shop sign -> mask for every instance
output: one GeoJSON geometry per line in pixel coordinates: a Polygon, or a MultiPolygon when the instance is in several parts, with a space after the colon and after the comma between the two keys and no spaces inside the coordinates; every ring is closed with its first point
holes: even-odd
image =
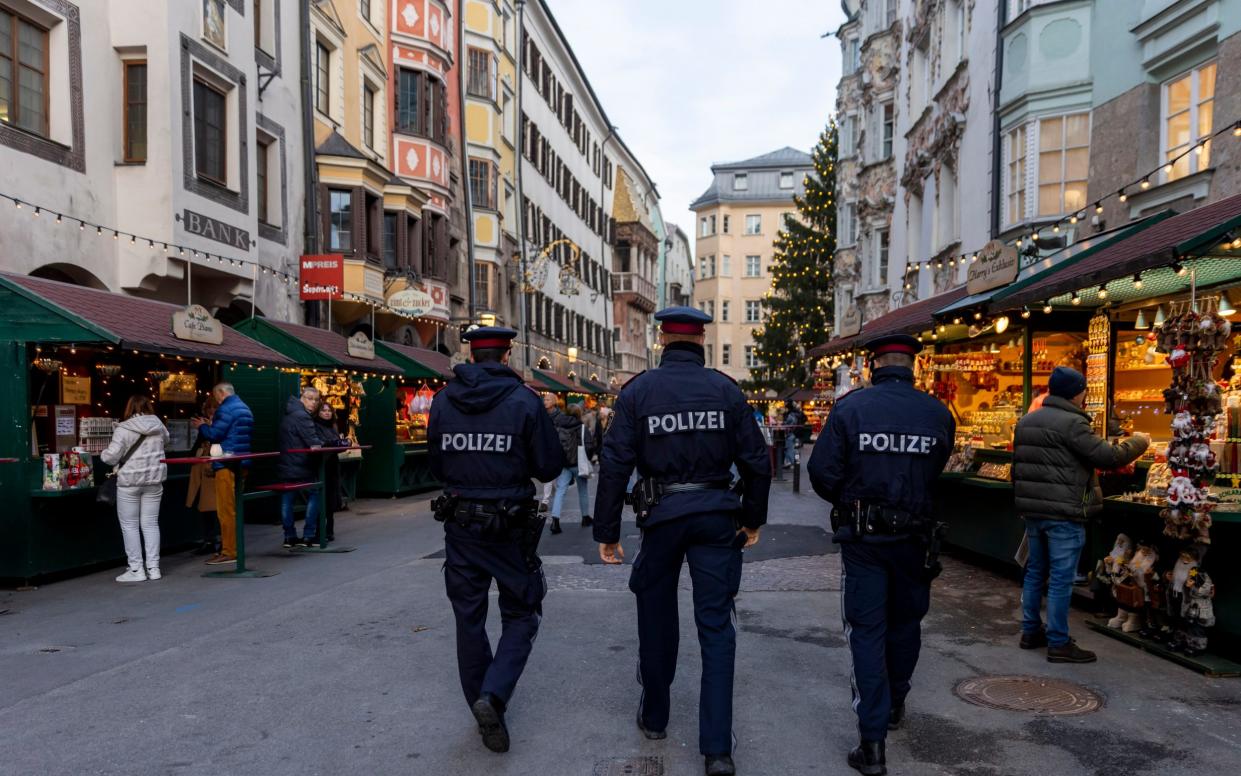
{"type": "Polygon", "coordinates": [[[382,299],[383,295],[383,272],[368,268],[364,271],[364,294],[368,297],[374,299],[382,299]]]}
{"type": "Polygon", "coordinates": [[[188,307],[183,311],[175,312],[172,317],[172,333],[174,337],[184,340],[217,345],[221,345],[224,337],[223,325],[208,312],[203,306],[195,304],[188,307]]]}
{"type": "Polygon", "coordinates": [[[301,301],[339,300],[343,298],[344,284],[344,258],[342,254],[330,254],[326,255],[304,255],[300,257],[299,292],[301,301]]]}
{"type": "Polygon", "coordinates": [[[387,306],[400,314],[412,317],[422,317],[428,315],[434,307],[432,296],[420,285],[413,285],[390,295],[386,302],[387,306]]]}
{"type": "Polygon", "coordinates": [[[183,213],[182,222],[186,232],[228,245],[247,252],[251,249],[251,239],[248,231],[213,218],[185,209],[183,213]]]}
{"type": "Polygon", "coordinates": [[[189,404],[196,403],[198,397],[197,390],[197,376],[193,374],[183,374],[179,373],[170,375],[159,382],[159,400],[163,402],[189,404]]]}
{"type": "Polygon", "coordinates": [[[845,337],[855,336],[860,333],[862,323],[860,310],[857,306],[853,306],[846,309],[842,317],[838,337],[845,337]]]}
{"type": "Polygon", "coordinates": [[[1017,249],[998,240],[993,240],[977,253],[977,260],[967,265],[968,270],[967,293],[973,295],[1005,286],[1015,281],[1019,268],[1019,255],[1017,249]]]}
{"type": "Polygon", "coordinates": [[[350,336],[347,341],[347,351],[350,356],[357,358],[371,360],[375,359],[375,349],[373,341],[363,332],[359,331],[350,336]]]}
{"type": "Polygon", "coordinates": [[[432,308],[428,317],[437,318],[444,321],[448,321],[450,317],[449,299],[448,288],[446,284],[430,281],[426,281],[424,285],[432,300],[432,308]]]}
{"type": "Polygon", "coordinates": [[[61,403],[68,405],[91,405],[90,394],[91,378],[83,376],[62,375],[61,380],[61,403]]]}

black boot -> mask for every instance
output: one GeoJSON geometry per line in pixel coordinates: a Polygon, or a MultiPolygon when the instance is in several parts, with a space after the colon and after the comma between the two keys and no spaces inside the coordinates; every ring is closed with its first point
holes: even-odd
{"type": "Polygon", "coordinates": [[[590,527],[593,523],[592,517],[589,515],[583,515],[581,522],[581,527],[590,527]]]}
{"type": "Polygon", "coordinates": [[[1096,653],[1081,648],[1071,639],[1068,644],[1059,647],[1049,646],[1047,652],[1047,661],[1051,663],[1091,663],[1096,661],[1096,653]]]}
{"type": "Polygon", "coordinates": [[[888,727],[889,730],[896,730],[900,728],[905,716],[905,708],[904,701],[890,709],[888,727]]]}
{"type": "Polygon", "coordinates": [[[642,719],[642,714],[640,706],[636,718],[637,725],[640,730],[648,740],[661,740],[666,739],[667,735],[665,730],[654,730],[647,727],[642,719]]]}
{"type": "Polygon", "coordinates": [[[500,702],[489,694],[485,693],[472,705],[471,709],[476,719],[484,745],[493,752],[503,753],[509,751],[510,741],[500,702]]]}
{"type": "Polygon", "coordinates": [[[866,776],[884,776],[887,772],[886,767],[885,742],[881,740],[877,741],[862,740],[857,748],[850,752],[847,759],[848,765],[866,776]]]}
{"type": "Polygon", "coordinates": [[[730,755],[707,755],[705,758],[705,773],[709,776],[735,776],[736,771],[734,763],[730,755]]]}
{"type": "Polygon", "coordinates": [[[550,534],[560,534],[562,530],[560,523],[560,519],[553,517],[552,520],[552,524],[550,530],[550,534]]]}

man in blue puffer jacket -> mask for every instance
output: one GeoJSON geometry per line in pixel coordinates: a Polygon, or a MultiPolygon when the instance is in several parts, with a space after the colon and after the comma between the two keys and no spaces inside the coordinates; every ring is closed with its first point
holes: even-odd
{"type": "MultiPolygon", "coordinates": [[[[214,444],[219,444],[226,455],[251,453],[251,442],[254,420],[251,410],[236,394],[232,383],[221,382],[212,389],[212,394],[219,405],[210,422],[202,418],[195,418],[192,422],[201,437],[214,444]]],[[[223,463],[213,462],[217,509],[220,525],[221,551],[206,562],[210,565],[219,565],[236,562],[236,531],[235,470],[227,467],[223,463]]],[[[248,459],[242,462],[242,478],[249,463],[248,459]]]]}

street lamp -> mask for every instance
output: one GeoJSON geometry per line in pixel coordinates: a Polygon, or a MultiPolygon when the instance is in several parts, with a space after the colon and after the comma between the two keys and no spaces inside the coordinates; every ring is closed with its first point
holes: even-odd
{"type": "Polygon", "coordinates": [[[568,360],[570,364],[574,364],[576,362],[578,354],[578,348],[575,346],[570,346],[567,352],[568,360]]]}

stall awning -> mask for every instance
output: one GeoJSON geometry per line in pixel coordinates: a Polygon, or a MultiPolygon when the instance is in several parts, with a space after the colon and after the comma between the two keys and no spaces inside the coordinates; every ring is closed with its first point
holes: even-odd
{"type": "Polygon", "coordinates": [[[451,379],[453,375],[450,356],[432,350],[385,342],[375,342],[376,354],[403,368],[404,376],[417,379],[451,379]]]}
{"type": "Polygon", "coordinates": [[[603,394],[617,395],[617,391],[603,384],[587,378],[579,378],[581,384],[596,394],[605,395],[603,394]]]}
{"type": "Polygon", "coordinates": [[[583,388],[575,383],[573,379],[556,373],[538,369],[533,369],[534,376],[547,386],[552,392],[561,392],[582,393],[586,392],[583,388]]]}
{"type": "Polygon", "coordinates": [[[814,358],[822,358],[840,354],[849,351],[858,345],[861,339],[860,335],[851,335],[853,336],[840,337],[832,339],[827,342],[813,348],[809,351],[809,355],[814,358]]]}
{"type": "MultiPolygon", "coordinates": [[[[996,303],[1002,302],[1006,308],[1041,305],[1063,295],[1081,291],[1081,303],[1088,305],[1100,303],[1097,293],[1098,286],[1122,279],[1130,279],[1138,273],[1153,271],[1175,275],[1169,268],[1172,264],[1213,252],[1228,233],[1241,226],[1241,194],[1184,213],[1164,218],[1120,239],[1113,239],[1060,264],[1052,270],[1019,287],[1013,287],[995,298],[996,303]]],[[[1237,263],[1237,256],[1225,256],[1218,262],[1225,265],[1237,263]]],[[[1123,301],[1116,293],[1118,289],[1108,288],[1112,301],[1123,301]]],[[[1150,296],[1153,289],[1148,289],[1138,296],[1150,296]]],[[[1227,275],[1226,267],[1221,265],[1220,272],[1227,275]]]]}
{"type": "Polygon", "coordinates": [[[884,315],[864,323],[860,336],[862,343],[881,336],[896,334],[914,334],[929,328],[933,325],[933,316],[935,312],[964,299],[968,295],[966,287],[962,286],[944,293],[900,307],[884,315]]]}
{"type": "Polygon", "coordinates": [[[818,394],[813,389],[799,388],[789,388],[778,396],[780,401],[788,401],[800,403],[814,400],[818,398],[818,394]]]}
{"type": "Polygon", "coordinates": [[[332,331],[262,318],[251,318],[234,325],[236,329],[288,357],[296,365],[314,369],[355,371],[367,373],[398,375],[403,373],[401,368],[377,355],[373,360],[349,355],[347,338],[332,331]]]}
{"type": "Polygon", "coordinates": [[[239,332],[223,326],[223,342],[219,345],[179,339],[172,335],[172,315],[184,309],[177,305],[50,280],[8,273],[0,273],[0,331],[5,339],[38,342],[100,342],[143,352],[260,365],[289,366],[293,363],[284,355],[239,332]]]}

